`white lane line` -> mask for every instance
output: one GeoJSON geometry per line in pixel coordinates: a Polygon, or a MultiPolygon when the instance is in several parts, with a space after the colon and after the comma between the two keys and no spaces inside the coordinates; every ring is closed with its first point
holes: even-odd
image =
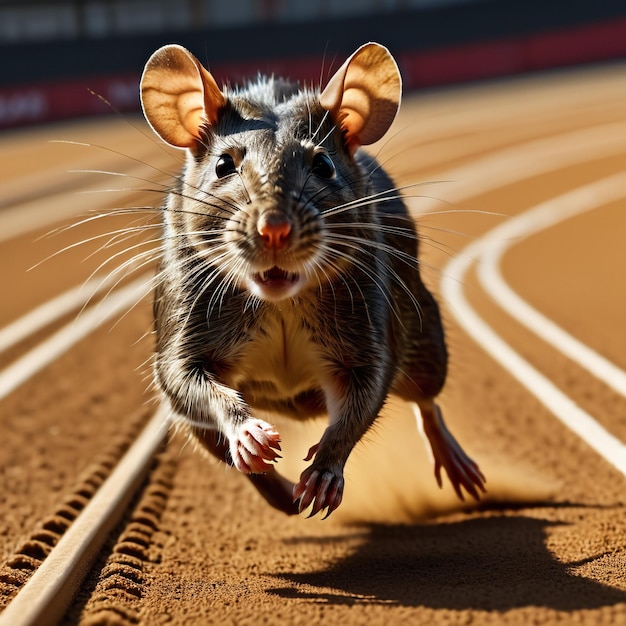
{"type": "Polygon", "coordinates": [[[88,170],[62,173],[68,174],[68,186],[70,181],[69,174],[77,175],[75,188],[53,191],[49,196],[36,198],[22,202],[15,206],[7,206],[0,211],[0,242],[14,238],[58,224],[68,219],[82,215],[94,215],[98,212],[115,212],[116,206],[124,206],[130,198],[151,193],[155,195],[156,207],[160,206],[163,196],[176,178],[176,174],[169,174],[167,169],[171,167],[171,160],[165,164],[163,155],[157,154],[150,158],[154,162],[150,165],[134,157],[127,157],[130,164],[126,164],[122,172],[103,170],[88,170]],[[98,182],[85,186],[85,178],[89,179],[101,172],[98,182]]]}
{"type": "MultiPolygon", "coordinates": [[[[443,296],[460,325],[500,363],[507,369],[560,420],[626,476],[626,446],[607,431],[519,355],[494,332],[475,312],[464,297],[462,286],[466,274],[492,234],[488,233],[465,248],[445,266],[442,272],[441,288],[443,296]]],[[[623,140],[626,123],[618,122],[579,130],[549,138],[536,140],[493,153],[486,157],[442,174],[438,178],[458,181],[447,200],[457,203],[486,194],[496,189],[556,170],[608,156],[623,153],[625,149],[623,140]]],[[[419,198],[409,201],[416,215],[430,211],[436,212],[441,205],[439,200],[419,198]]],[[[501,210],[501,207],[486,206],[485,210],[501,210]]]]}
{"type": "Polygon", "coordinates": [[[493,233],[490,231],[473,242],[447,264],[441,283],[442,294],[449,304],[451,311],[461,326],[478,343],[566,426],[579,436],[602,457],[626,476],[626,446],[604,428],[590,415],[584,411],[542,374],[516,352],[498,335],[492,330],[470,305],[463,292],[463,285],[467,273],[473,264],[491,244],[493,233]]]}
{"type": "Polygon", "coordinates": [[[507,313],[541,338],[620,394],[626,397],[626,372],[569,334],[522,299],[506,282],[501,274],[500,265],[501,258],[511,246],[532,235],[584,212],[626,197],[626,174],[620,173],[574,190],[543,203],[512,218],[490,231],[490,237],[483,246],[478,267],[478,275],[482,286],[507,313]]]}
{"type": "Polygon", "coordinates": [[[121,518],[133,495],[139,487],[147,472],[154,455],[165,436],[169,425],[166,407],[160,407],[142,432],[116,466],[109,477],[102,485],[33,575],[0,615],[0,626],[37,626],[43,624],[55,624],[61,619],[109,534],[121,518]]]}
{"type": "MultiPolygon", "coordinates": [[[[486,194],[496,189],[542,174],[591,161],[595,158],[601,158],[625,153],[626,122],[605,124],[561,134],[555,137],[534,140],[497,151],[465,165],[435,175],[437,180],[453,181],[445,198],[446,202],[456,203],[486,194]]],[[[407,203],[418,218],[421,213],[441,211],[442,201],[435,198],[414,197],[407,199],[407,203]]],[[[506,213],[506,207],[484,206],[485,210],[506,213]]]]}
{"type": "Polygon", "coordinates": [[[153,274],[150,273],[113,292],[97,305],[83,312],[77,319],[63,327],[47,339],[24,355],[0,373],[0,401],[27,380],[63,354],[79,341],[87,336],[97,328],[108,320],[127,309],[145,297],[150,292],[153,285],[153,274]]]}
{"type": "MultiPolygon", "coordinates": [[[[82,215],[95,215],[99,211],[103,212],[110,211],[114,214],[116,204],[126,203],[128,199],[142,192],[142,189],[123,188],[107,189],[103,191],[103,183],[99,183],[76,191],[59,193],[43,199],[39,198],[16,206],[3,209],[0,213],[0,242],[5,241],[58,224],[72,218],[82,215]],[[97,200],[92,197],[86,198],[85,193],[97,193],[103,196],[97,200]],[[111,193],[122,194],[116,196],[118,200],[112,200],[111,193]]],[[[164,190],[156,184],[158,192],[162,194],[164,190]]]]}
{"type": "Polygon", "coordinates": [[[110,274],[106,277],[90,279],[83,284],[70,289],[37,307],[0,330],[0,354],[10,348],[63,317],[85,305],[89,300],[113,285],[117,278],[110,274]]]}

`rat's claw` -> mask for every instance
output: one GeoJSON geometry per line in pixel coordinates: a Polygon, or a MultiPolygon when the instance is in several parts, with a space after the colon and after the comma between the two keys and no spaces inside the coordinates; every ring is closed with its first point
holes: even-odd
{"type": "Polygon", "coordinates": [[[439,465],[443,467],[459,499],[464,500],[464,497],[460,487],[463,487],[476,501],[480,500],[479,490],[484,493],[486,492],[485,484],[486,480],[478,466],[463,450],[448,432],[449,439],[447,448],[438,452],[439,465]]]}
{"type": "Polygon", "coordinates": [[[317,443],[310,448],[304,460],[306,462],[310,461],[314,457],[318,450],[320,444],[318,443],[317,443]]]}
{"type": "Polygon", "coordinates": [[[485,484],[486,480],[478,466],[465,452],[447,428],[444,421],[439,407],[433,402],[429,407],[421,407],[422,429],[429,443],[434,463],[434,472],[438,487],[442,487],[441,469],[444,469],[459,499],[464,500],[464,497],[461,486],[476,500],[480,500],[480,492],[486,493],[485,484]]]}
{"type": "Polygon", "coordinates": [[[252,473],[264,473],[270,467],[269,463],[276,461],[280,456],[277,451],[281,450],[279,433],[268,423],[258,419],[250,419],[239,426],[235,432],[235,436],[230,438],[230,452],[234,466],[240,471],[247,474],[252,473]]]}
{"type": "Polygon", "coordinates": [[[342,500],[344,482],[343,473],[329,470],[320,470],[309,468],[302,473],[299,481],[294,487],[293,494],[294,502],[298,502],[298,510],[300,514],[313,504],[309,517],[314,516],[322,510],[327,509],[323,519],[327,518],[340,504],[342,500]]]}
{"type": "Polygon", "coordinates": [[[443,467],[459,499],[465,501],[461,486],[476,500],[480,500],[480,492],[486,493],[485,478],[475,462],[469,457],[465,453],[450,434],[450,439],[445,441],[445,446],[440,442],[433,450],[436,459],[435,466],[435,475],[438,485],[442,487],[441,468],[443,467]]]}

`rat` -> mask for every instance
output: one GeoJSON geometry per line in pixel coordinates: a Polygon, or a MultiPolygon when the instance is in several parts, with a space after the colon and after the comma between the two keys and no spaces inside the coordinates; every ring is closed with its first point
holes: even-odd
{"type": "Polygon", "coordinates": [[[485,476],[448,430],[436,400],[446,380],[448,354],[438,304],[421,279],[416,226],[390,176],[363,148],[383,138],[397,114],[403,89],[397,64],[387,48],[370,42],[358,48],[334,74],[322,90],[263,75],[245,85],[221,87],[191,52],[176,44],[160,48],[148,60],[141,79],[141,103],[147,122],[165,143],[186,151],[185,167],[162,207],[163,232],[154,302],[156,344],[155,375],[158,388],[172,415],[205,450],[244,473],[269,504],[288,514],[330,515],[341,504],[344,488],[344,466],[355,445],[374,424],[390,392],[411,403],[421,431],[429,445],[436,481],[442,487],[442,467],[460,499],[464,489],[477,500],[485,489],[485,476]],[[294,485],[277,471],[275,463],[280,457],[280,435],[270,423],[258,417],[259,413],[279,413],[298,420],[328,414],[328,426],[304,459],[310,463],[294,485]]]}

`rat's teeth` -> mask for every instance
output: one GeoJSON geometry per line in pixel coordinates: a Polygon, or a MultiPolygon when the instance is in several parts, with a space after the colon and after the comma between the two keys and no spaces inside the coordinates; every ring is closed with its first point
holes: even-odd
{"type": "Polygon", "coordinates": [[[255,274],[257,280],[264,283],[270,281],[282,281],[294,283],[299,279],[299,274],[296,272],[288,272],[276,266],[255,274]]]}

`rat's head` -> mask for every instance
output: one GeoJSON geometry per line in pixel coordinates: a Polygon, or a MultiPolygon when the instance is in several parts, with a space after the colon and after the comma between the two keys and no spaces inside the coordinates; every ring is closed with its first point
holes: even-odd
{"type": "Polygon", "coordinates": [[[175,245],[183,247],[209,269],[211,283],[217,275],[229,285],[246,290],[263,299],[275,301],[294,296],[309,286],[316,287],[344,270],[359,247],[359,239],[371,239],[376,217],[370,202],[358,202],[370,193],[367,175],[353,157],[358,147],[378,141],[390,127],[400,103],[401,83],[397,65],[386,48],[372,43],[360,47],[332,77],[323,91],[302,89],[278,79],[263,78],[241,89],[220,89],[211,74],[186,49],[172,44],[156,51],[147,63],[141,82],[142,104],[147,121],[165,142],[188,151],[184,180],[170,198],[166,218],[175,245]]]}

